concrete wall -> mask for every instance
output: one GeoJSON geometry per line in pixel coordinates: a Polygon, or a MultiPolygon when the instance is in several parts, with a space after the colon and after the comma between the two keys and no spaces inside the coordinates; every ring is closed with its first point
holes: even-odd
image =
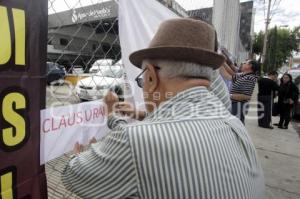
{"type": "Polygon", "coordinates": [[[212,21],[214,26],[216,29],[218,36],[219,44],[227,48],[228,50],[231,54],[236,56],[238,54],[239,40],[239,29],[240,9],[239,0],[215,0],[214,2],[213,13],[213,17],[212,21]]]}

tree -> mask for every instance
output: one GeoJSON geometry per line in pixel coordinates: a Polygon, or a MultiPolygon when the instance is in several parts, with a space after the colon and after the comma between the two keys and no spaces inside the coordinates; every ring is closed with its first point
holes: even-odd
{"type": "Polygon", "coordinates": [[[263,50],[263,45],[264,33],[265,32],[261,31],[259,33],[254,35],[253,48],[252,46],[253,52],[253,53],[259,55],[259,61],[261,61],[261,58],[263,50]]]}
{"type": "MultiPolygon", "coordinates": [[[[279,68],[285,63],[287,63],[289,57],[291,57],[294,51],[299,52],[300,39],[300,26],[295,28],[292,30],[285,28],[279,28],[275,27],[269,30],[266,56],[265,60],[263,64],[263,71],[266,72],[273,70],[277,70],[279,68]]],[[[262,31],[255,35],[253,43],[253,53],[258,55],[260,61],[263,49],[263,39],[265,33],[262,31]]]]}

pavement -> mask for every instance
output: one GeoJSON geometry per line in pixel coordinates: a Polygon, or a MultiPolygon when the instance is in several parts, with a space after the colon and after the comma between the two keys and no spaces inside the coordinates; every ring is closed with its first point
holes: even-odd
{"type": "MultiPolygon", "coordinates": [[[[246,120],[246,127],[254,143],[264,171],[266,187],[266,199],[300,199],[300,122],[295,120],[289,125],[289,129],[286,130],[280,129],[274,126],[273,130],[258,127],[256,116],[256,98],[254,94],[251,102],[250,111],[246,120]]],[[[272,119],[273,123],[278,123],[280,117],[273,117],[272,119]]]]}

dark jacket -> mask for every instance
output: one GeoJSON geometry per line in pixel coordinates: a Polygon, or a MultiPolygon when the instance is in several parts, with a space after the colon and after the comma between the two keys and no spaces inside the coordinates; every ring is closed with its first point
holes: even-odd
{"type": "Polygon", "coordinates": [[[286,104],[288,103],[288,99],[292,99],[296,104],[298,101],[299,89],[297,87],[293,82],[289,82],[285,84],[281,83],[279,90],[278,97],[279,97],[278,102],[280,104],[286,104]]]}
{"type": "Polygon", "coordinates": [[[258,81],[258,95],[261,96],[270,96],[272,95],[272,91],[275,92],[273,91],[278,91],[279,89],[279,85],[274,81],[268,78],[260,78],[258,81]]]}

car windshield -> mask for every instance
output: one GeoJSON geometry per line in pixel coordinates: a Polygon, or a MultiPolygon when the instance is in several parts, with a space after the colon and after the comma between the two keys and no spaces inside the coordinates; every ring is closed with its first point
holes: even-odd
{"type": "Polygon", "coordinates": [[[124,72],[122,69],[123,68],[118,67],[116,68],[112,67],[110,68],[105,70],[98,73],[106,77],[119,78],[121,78],[124,72]]]}
{"type": "Polygon", "coordinates": [[[300,77],[300,70],[298,71],[290,71],[289,73],[292,77],[294,81],[299,75],[300,77]]]}
{"type": "Polygon", "coordinates": [[[61,69],[58,67],[58,64],[52,63],[47,63],[48,72],[49,71],[61,69]]]}
{"type": "Polygon", "coordinates": [[[99,60],[94,63],[92,67],[93,68],[98,68],[110,66],[112,65],[113,60],[109,59],[105,59],[103,60],[99,60]]]}

